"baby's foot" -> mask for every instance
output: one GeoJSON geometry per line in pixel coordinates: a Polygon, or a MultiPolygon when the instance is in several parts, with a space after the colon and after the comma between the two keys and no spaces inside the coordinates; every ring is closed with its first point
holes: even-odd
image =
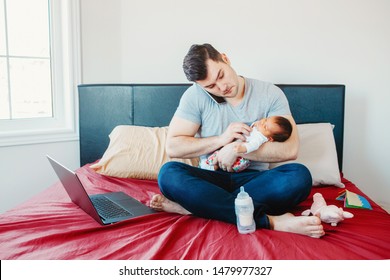
{"type": "Polygon", "coordinates": [[[162,211],[172,213],[176,213],[184,215],[190,215],[191,213],[177,203],[170,200],[161,194],[155,194],[152,198],[150,202],[150,207],[157,211],[162,211]]]}
{"type": "Polygon", "coordinates": [[[271,229],[278,231],[288,232],[305,235],[315,238],[319,238],[325,234],[321,221],[318,217],[314,216],[307,217],[305,216],[295,216],[291,213],[287,213],[280,216],[268,216],[271,224],[271,229]]]}

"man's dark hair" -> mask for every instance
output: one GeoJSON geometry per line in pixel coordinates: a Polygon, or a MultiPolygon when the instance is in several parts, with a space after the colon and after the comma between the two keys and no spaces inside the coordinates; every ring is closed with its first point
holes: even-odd
{"type": "Polygon", "coordinates": [[[211,45],[206,43],[202,45],[195,44],[191,46],[188,52],[183,61],[183,69],[186,76],[188,80],[193,82],[206,79],[207,73],[206,60],[210,59],[217,62],[222,61],[222,55],[211,45]]]}
{"type": "Polygon", "coordinates": [[[292,132],[292,126],[289,120],[286,118],[279,116],[278,115],[275,119],[276,124],[278,124],[281,130],[280,132],[272,136],[273,140],[279,142],[283,142],[287,140],[290,136],[292,132]]]}

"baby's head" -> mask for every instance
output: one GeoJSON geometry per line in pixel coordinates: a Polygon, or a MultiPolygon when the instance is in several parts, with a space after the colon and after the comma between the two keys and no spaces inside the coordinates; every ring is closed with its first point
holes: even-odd
{"type": "Polygon", "coordinates": [[[261,119],[253,124],[253,126],[271,141],[283,142],[287,140],[290,136],[292,132],[292,125],[288,119],[280,116],[273,116],[261,119]]]}

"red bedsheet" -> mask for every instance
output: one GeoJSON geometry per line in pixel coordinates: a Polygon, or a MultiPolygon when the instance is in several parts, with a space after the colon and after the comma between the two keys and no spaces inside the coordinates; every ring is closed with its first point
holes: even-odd
{"type": "MultiPolygon", "coordinates": [[[[162,212],[107,226],[101,226],[74,204],[70,200],[59,182],[48,189],[20,206],[0,215],[0,259],[175,259],[299,259],[390,259],[390,215],[369,199],[374,210],[349,209],[356,217],[344,221],[335,227],[325,225],[326,235],[320,239],[263,229],[249,235],[239,235],[235,226],[217,221],[162,212]]],[[[85,183],[90,194],[112,191],[123,191],[147,205],[152,195],[159,192],[157,182],[151,181],[106,177],[95,173],[86,165],[77,171],[81,180],[85,183]]],[[[312,189],[312,193],[321,192],[328,203],[342,206],[342,202],[334,200],[341,189],[331,186],[312,189]]],[[[293,212],[297,215],[311,206],[312,200],[311,196],[293,212]]],[[[354,184],[343,178],[347,189],[360,194],[363,194],[354,184]]]]}

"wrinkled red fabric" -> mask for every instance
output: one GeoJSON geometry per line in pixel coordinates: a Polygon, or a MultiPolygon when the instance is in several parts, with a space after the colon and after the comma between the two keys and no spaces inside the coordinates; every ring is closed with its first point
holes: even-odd
{"type": "MultiPolygon", "coordinates": [[[[326,235],[319,239],[294,234],[262,229],[248,235],[240,235],[235,226],[223,222],[195,217],[162,212],[106,226],[101,226],[78,207],[72,203],[59,182],[21,205],[0,215],[0,259],[117,259],[220,259],[224,260],[237,259],[267,259],[271,260],[282,259],[314,260],[341,259],[390,259],[390,215],[369,199],[374,210],[348,209],[355,217],[341,222],[335,227],[325,224],[326,235]]],[[[153,181],[107,177],[97,174],[86,165],[77,171],[89,194],[113,191],[122,191],[148,205],[151,198],[155,193],[159,193],[157,182],[153,181]]],[[[316,192],[322,193],[328,203],[342,206],[342,202],[334,200],[342,189],[332,186],[314,187],[309,198],[292,212],[298,215],[312,204],[312,195],[316,192]]],[[[364,195],[353,183],[344,178],[343,182],[348,190],[364,195]]]]}

